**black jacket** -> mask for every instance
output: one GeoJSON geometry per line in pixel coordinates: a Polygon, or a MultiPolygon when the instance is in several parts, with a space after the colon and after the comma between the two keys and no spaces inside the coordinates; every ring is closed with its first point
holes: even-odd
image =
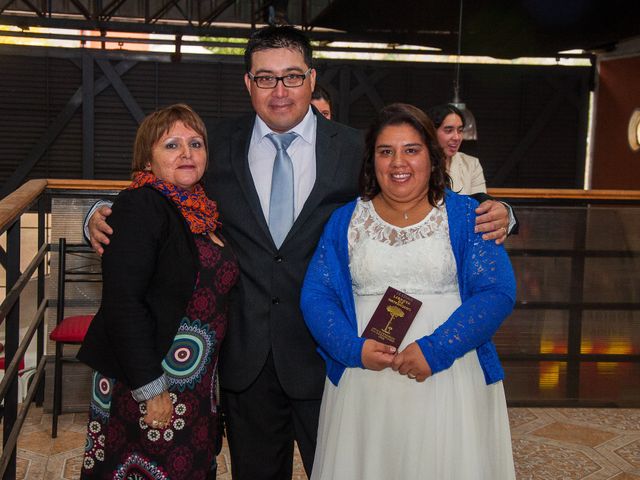
{"type": "Polygon", "coordinates": [[[326,221],[335,209],[356,197],[363,145],[361,133],[354,129],[326,119],[315,112],[317,120],[316,157],[316,181],[311,193],[280,249],[274,245],[261,207],[248,164],[248,151],[255,115],[234,119],[228,119],[208,125],[209,141],[209,165],[205,186],[210,197],[218,200],[225,234],[235,253],[241,270],[241,279],[232,299],[228,327],[221,353],[220,370],[222,388],[240,392],[249,386],[257,377],[271,351],[280,384],[289,396],[300,399],[320,399],[323,391],[325,372],[324,362],[316,351],[316,344],[303,320],[299,306],[301,286],[308,263],[313,253],[326,221]]]}
{"type": "Polygon", "coordinates": [[[103,281],[101,306],[90,327],[77,358],[105,376],[124,382],[131,389],[140,388],[163,374],[161,363],[172,343],[194,288],[199,260],[195,244],[186,222],[174,204],[160,193],[149,187],[121,191],[112,207],[113,213],[107,220],[114,231],[102,257],[103,281]]]}

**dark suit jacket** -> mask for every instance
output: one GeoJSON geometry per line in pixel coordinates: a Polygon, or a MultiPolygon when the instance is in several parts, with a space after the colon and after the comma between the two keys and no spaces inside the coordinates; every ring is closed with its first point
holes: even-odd
{"type": "Polygon", "coordinates": [[[260,205],[248,164],[248,151],[255,115],[208,124],[209,144],[209,165],[205,185],[209,196],[219,201],[223,231],[232,245],[241,269],[241,278],[233,297],[228,331],[222,349],[220,369],[222,387],[234,391],[243,391],[257,378],[271,350],[279,380],[288,396],[300,399],[321,399],[325,373],[324,363],[316,351],[316,345],[306,326],[299,308],[300,291],[305,272],[328,217],[339,206],[356,197],[363,146],[361,132],[326,119],[317,113],[316,153],[317,171],[315,186],[280,249],[275,247],[260,205]]]}
{"type": "Polygon", "coordinates": [[[138,189],[121,191],[112,207],[114,211],[107,221],[115,231],[105,249],[102,261],[103,275],[102,302],[78,354],[79,359],[104,375],[122,381],[131,389],[140,388],[163,374],[161,363],[172,343],[194,288],[199,261],[194,240],[183,217],[175,206],[160,193],[147,186],[138,189]]]}
{"type": "MultiPolygon", "coordinates": [[[[501,202],[507,205],[513,215],[515,223],[513,227],[510,232],[507,233],[510,235],[515,235],[519,233],[519,222],[516,215],[515,210],[509,205],[505,202],[501,202]]],[[[473,198],[480,203],[489,200],[495,200],[494,197],[482,192],[479,192],[474,194],[468,195],[473,198]]]]}

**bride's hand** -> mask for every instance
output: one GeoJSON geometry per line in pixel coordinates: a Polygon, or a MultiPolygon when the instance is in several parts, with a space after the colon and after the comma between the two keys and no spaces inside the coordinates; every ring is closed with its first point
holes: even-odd
{"type": "Polygon", "coordinates": [[[396,352],[396,348],[368,338],[364,343],[361,355],[362,362],[365,368],[371,370],[379,371],[390,366],[394,358],[396,352]]]}
{"type": "Polygon", "coordinates": [[[431,369],[422,352],[417,343],[413,342],[395,356],[392,362],[392,366],[393,370],[397,371],[402,375],[407,375],[409,379],[414,379],[418,382],[424,382],[432,373],[431,369]]]}

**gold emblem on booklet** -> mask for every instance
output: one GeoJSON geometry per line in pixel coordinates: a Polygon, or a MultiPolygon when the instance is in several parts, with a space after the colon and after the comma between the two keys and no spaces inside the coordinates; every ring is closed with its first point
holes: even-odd
{"type": "Polygon", "coordinates": [[[365,338],[372,339],[398,348],[402,342],[410,326],[422,304],[422,302],[402,292],[391,287],[388,287],[362,335],[365,338]]]}

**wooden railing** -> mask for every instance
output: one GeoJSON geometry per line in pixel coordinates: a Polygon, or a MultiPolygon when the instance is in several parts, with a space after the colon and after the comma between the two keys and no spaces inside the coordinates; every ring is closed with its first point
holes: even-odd
{"type": "Polygon", "coordinates": [[[538,199],[554,199],[575,200],[590,201],[588,200],[601,201],[640,201],[640,190],[590,190],[568,189],[525,189],[503,188],[489,188],[488,193],[497,198],[529,199],[533,200],[538,199]]]}
{"type": "Polygon", "coordinates": [[[0,385],[0,398],[3,402],[3,451],[0,460],[0,475],[5,479],[14,480],[16,475],[16,453],[17,439],[31,404],[35,399],[38,404],[42,404],[45,360],[44,355],[44,316],[47,305],[44,295],[44,262],[48,247],[45,241],[44,218],[45,214],[43,193],[47,185],[47,180],[33,180],[24,185],[0,202],[0,234],[7,233],[6,296],[0,307],[0,321],[5,322],[5,374],[0,385]],[[20,274],[20,217],[36,203],[38,211],[38,252],[24,272],[20,274]],[[37,331],[37,360],[36,371],[22,407],[18,413],[18,376],[19,364],[37,331]],[[19,344],[20,328],[20,296],[27,283],[37,269],[37,307],[35,316],[30,323],[22,342],[19,344]]]}
{"type": "MultiPolygon", "coordinates": [[[[127,186],[129,181],[87,180],[31,180],[0,202],[0,234],[7,233],[7,296],[0,306],[0,321],[5,323],[5,343],[6,373],[0,385],[0,399],[4,400],[3,451],[0,461],[0,477],[15,480],[16,468],[16,450],[17,440],[31,403],[41,404],[43,399],[44,370],[46,359],[44,352],[44,315],[48,305],[44,293],[44,262],[50,247],[45,238],[45,209],[47,196],[72,195],[113,193],[127,186]],[[25,271],[20,274],[20,218],[26,211],[38,211],[38,251],[25,271]],[[32,340],[37,334],[37,360],[36,371],[22,407],[18,411],[18,377],[19,359],[23,357],[32,340]],[[19,328],[20,324],[19,301],[21,293],[28,281],[37,270],[37,307],[35,316],[30,322],[23,340],[19,344],[19,328]]],[[[640,191],[599,190],[511,189],[489,189],[489,193],[498,198],[514,199],[523,201],[546,202],[613,203],[628,203],[640,205],[640,191]]]]}
{"type": "Polygon", "coordinates": [[[7,233],[6,278],[6,296],[0,307],[0,322],[4,322],[5,328],[4,354],[5,358],[5,372],[0,385],[0,398],[3,402],[2,412],[3,420],[3,448],[0,460],[0,476],[4,479],[16,479],[16,451],[17,441],[31,404],[42,405],[44,394],[44,373],[47,359],[44,354],[44,322],[46,310],[49,306],[45,296],[45,260],[50,247],[45,238],[46,196],[66,191],[111,191],[123,189],[129,182],[121,181],[35,180],[31,180],[0,201],[0,235],[7,233]],[[36,209],[38,213],[37,243],[38,251],[24,271],[20,272],[20,255],[21,239],[20,235],[21,217],[25,212],[36,209]],[[20,297],[28,282],[37,271],[36,313],[30,321],[21,342],[20,340],[20,297]],[[20,363],[34,338],[36,336],[36,362],[35,371],[20,410],[18,402],[18,379],[20,363]]]}

